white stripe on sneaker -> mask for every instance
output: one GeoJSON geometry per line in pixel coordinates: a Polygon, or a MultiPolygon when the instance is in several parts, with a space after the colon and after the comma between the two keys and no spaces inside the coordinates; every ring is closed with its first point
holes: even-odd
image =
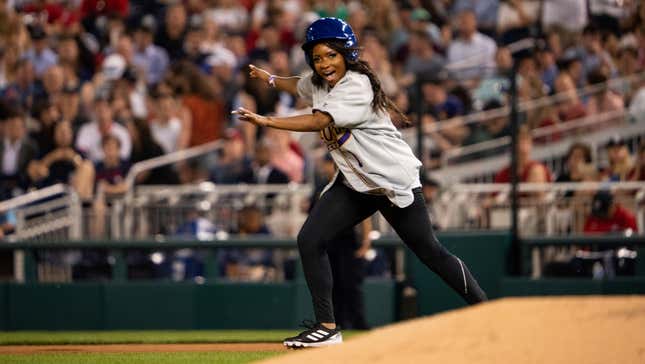
{"type": "Polygon", "coordinates": [[[318,341],[319,339],[319,338],[312,335],[307,335],[306,337],[311,340],[314,341],[318,341]]]}
{"type": "Polygon", "coordinates": [[[315,336],[320,339],[320,338],[324,338],[324,336],[317,333],[318,332],[313,332],[311,335],[315,336]]]}
{"type": "Polygon", "coordinates": [[[325,336],[327,336],[331,333],[318,329],[320,330],[317,330],[317,333],[319,333],[325,336]]]}

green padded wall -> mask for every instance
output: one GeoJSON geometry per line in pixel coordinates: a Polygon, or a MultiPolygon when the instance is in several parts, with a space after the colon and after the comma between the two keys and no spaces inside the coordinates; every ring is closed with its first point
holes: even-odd
{"type": "MultiPolygon", "coordinates": [[[[510,243],[510,235],[506,232],[487,232],[461,233],[443,233],[438,235],[439,240],[450,251],[464,261],[487,294],[489,298],[496,298],[501,296],[499,282],[506,273],[506,256],[510,243]]],[[[406,270],[417,290],[418,315],[428,315],[465,306],[461,297],[448,286],[435,274],[424,265],[408,249],[406,261],[408,265],[406,270]]]]}
{"type": "Polygon", "coordinates": [[[103,288],[101,284],[92,284],[88,283],[71,285],[63,284],[8,284],[6,292],[8,296],[6,326],[10,330],[36,330],[40,329],[55,330],[86,330],[104,327],[103,307],[103,288]]]}
{"type": "Polygon", "coordinates": [[[191,284],[161,282],[131,283],[113,283],[105,284],[105,329],[193,329],[194,301],[194,291],[197,285],[191,284]]]}

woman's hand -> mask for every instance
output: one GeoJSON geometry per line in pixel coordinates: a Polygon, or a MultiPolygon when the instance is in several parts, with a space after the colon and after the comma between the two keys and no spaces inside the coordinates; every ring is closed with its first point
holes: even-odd
{"type": "Polygon", "coordinates": [[[249,74],[251,78],[257,78],[265,82],[268,82],[269,78],[271,75],[269,72],[263,69],[257,67],[250,63],[249,68],[250,69],[249,74]]]}
{"type": "Polygon", "coordinates": [[[231,113],[238,115],[239,119],[259,126],[268,126],[269,118],[260,115],[252,112],[242,107],[240,107],[231,113]]]}

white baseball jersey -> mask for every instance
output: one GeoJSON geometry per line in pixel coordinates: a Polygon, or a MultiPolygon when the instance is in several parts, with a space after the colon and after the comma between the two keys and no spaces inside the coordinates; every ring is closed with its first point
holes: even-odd
{"type": "MultiPolygon", "coordinates": [[[[369,79],[366,75],[348,70],[344,77],[331,89],[326,86],[317,89],[311,82],[311,73],[298,80],[298,94],[309,102],[313,109],[328,113],[333,119],[332,124],[320,131],[320,137],[325,142],[330,153],[339,170],[344,176],[349,187],[359,192],[366,193],[383,194],[394,204],[399,207],[405,207],[411,204],[414,199],[412,188],[420,187],[419,170],[421,163],[414,155],[411,149],[393,124],[387,112],[373,112],[372,105],[373,93],[369,79]]],[[[330,188],[338,176],[338,172],[323,192],[330,188]]]]}

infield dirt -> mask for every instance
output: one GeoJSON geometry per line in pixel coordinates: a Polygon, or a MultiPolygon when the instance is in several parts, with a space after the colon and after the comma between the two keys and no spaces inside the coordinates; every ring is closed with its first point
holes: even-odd
{"type": "Polygon", "coordinates": [[[266,364],[359,363],[448,363],[452,364],[547,363],[583,363],[587,364],[602,363],[640,364],[645,363],[645,296],[587,296],[576,297],[507,298],[480,305],[388,326],[357,337],[341,345],[319,349],[311,349],[299,351],[262,362],[266,364]]]}

